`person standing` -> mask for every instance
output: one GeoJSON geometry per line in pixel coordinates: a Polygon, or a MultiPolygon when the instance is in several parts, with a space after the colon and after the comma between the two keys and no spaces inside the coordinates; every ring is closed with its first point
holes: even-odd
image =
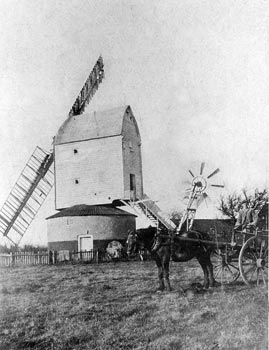
{"type": "Polygon", "coordinates": [[[244,229],[246,224],[247,214],[248,211],[247,202],[245,199],[241,204],[240,211],[239,209],[238,215],[234,228],[234,230],[237,230],[244,229]]]}

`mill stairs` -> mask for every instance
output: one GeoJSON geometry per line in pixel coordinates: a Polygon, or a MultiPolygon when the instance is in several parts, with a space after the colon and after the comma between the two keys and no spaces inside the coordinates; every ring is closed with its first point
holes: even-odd
{"type": "Polygon", "coordinates": [[[122,200],[123,204],[130,206],[138,215],[144,214],[153,224],[153,225],[161,229],[165,228],[169,230],[173,230],[177,227],[176,226],[161,210],[156,204],[156,202],[152,200],[145,194],[144,194],[142,200],[134,201],[123,201],[122,200]]]}

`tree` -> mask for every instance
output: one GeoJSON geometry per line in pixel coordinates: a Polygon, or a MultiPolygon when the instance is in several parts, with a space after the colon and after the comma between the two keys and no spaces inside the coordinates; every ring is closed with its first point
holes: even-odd
{"type": "Polygon", "coordinates": [[[244,201],[246,201],[248,206],[251,202],[254,210],[260,210],[268,200],[268,193],[266,189],[260,192],[257,188],[254,192],[254,194],[249,194],[246,189],[242,189],[241,194],[233,193],[227,196],[228,197],[221,196],[218,208],[217,209],[222,212],[222,214],[229,217],[235,222],[242,203],[244,201]]]}
{"type": "Polygon", "coordinates": [[[223,215],[227,216],[233,220],[235,222],[238,210],[239,207],[242,200],[240,196],[235,193],[233,193],[227,196],[228,197],[221,196],[219,206],[217,209],[221,211],[223,215]]]}

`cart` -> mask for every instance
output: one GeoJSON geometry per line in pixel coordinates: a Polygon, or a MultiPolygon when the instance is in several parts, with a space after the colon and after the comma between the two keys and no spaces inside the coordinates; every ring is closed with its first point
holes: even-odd
{"type": "Polygon", "coordinates": [[[228,284],[234,282],[241,276],[242,279],[248,286],[259,285],[267,286],[268,282],[268,203],[266,203],[258,214],[263,224],[252,232],[249,230],[239,231],[235,231],[234,239],[229,242],[215,242],[215,249],[211,259],[214,266],[214,276],[216,280],[222,284],[228,284]]]}

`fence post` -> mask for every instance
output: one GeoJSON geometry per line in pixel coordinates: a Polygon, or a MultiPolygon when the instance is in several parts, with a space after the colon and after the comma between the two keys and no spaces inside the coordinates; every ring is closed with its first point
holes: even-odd
{"type": "Polygon", "coordinates": [[[57,251],[53,251],[53,264],[56,264],[57,262],[57,251]]]}
{"type": "Polygon", "coordinates": [[[99,261],[99,249],[97,249],[96,254],[96,262],[98,265],[99,261]]]}
{"type": "Polygon", "coordinates": [[[49,265],[53,264],[53,252],[50,250],[48,250],[48,263],[49,265]]]}
{"type": "Polygon", "coordinates": [[[13,252],[11,252],[11,264],[12,266],[15,265],[15,256],[13,252]]]}

